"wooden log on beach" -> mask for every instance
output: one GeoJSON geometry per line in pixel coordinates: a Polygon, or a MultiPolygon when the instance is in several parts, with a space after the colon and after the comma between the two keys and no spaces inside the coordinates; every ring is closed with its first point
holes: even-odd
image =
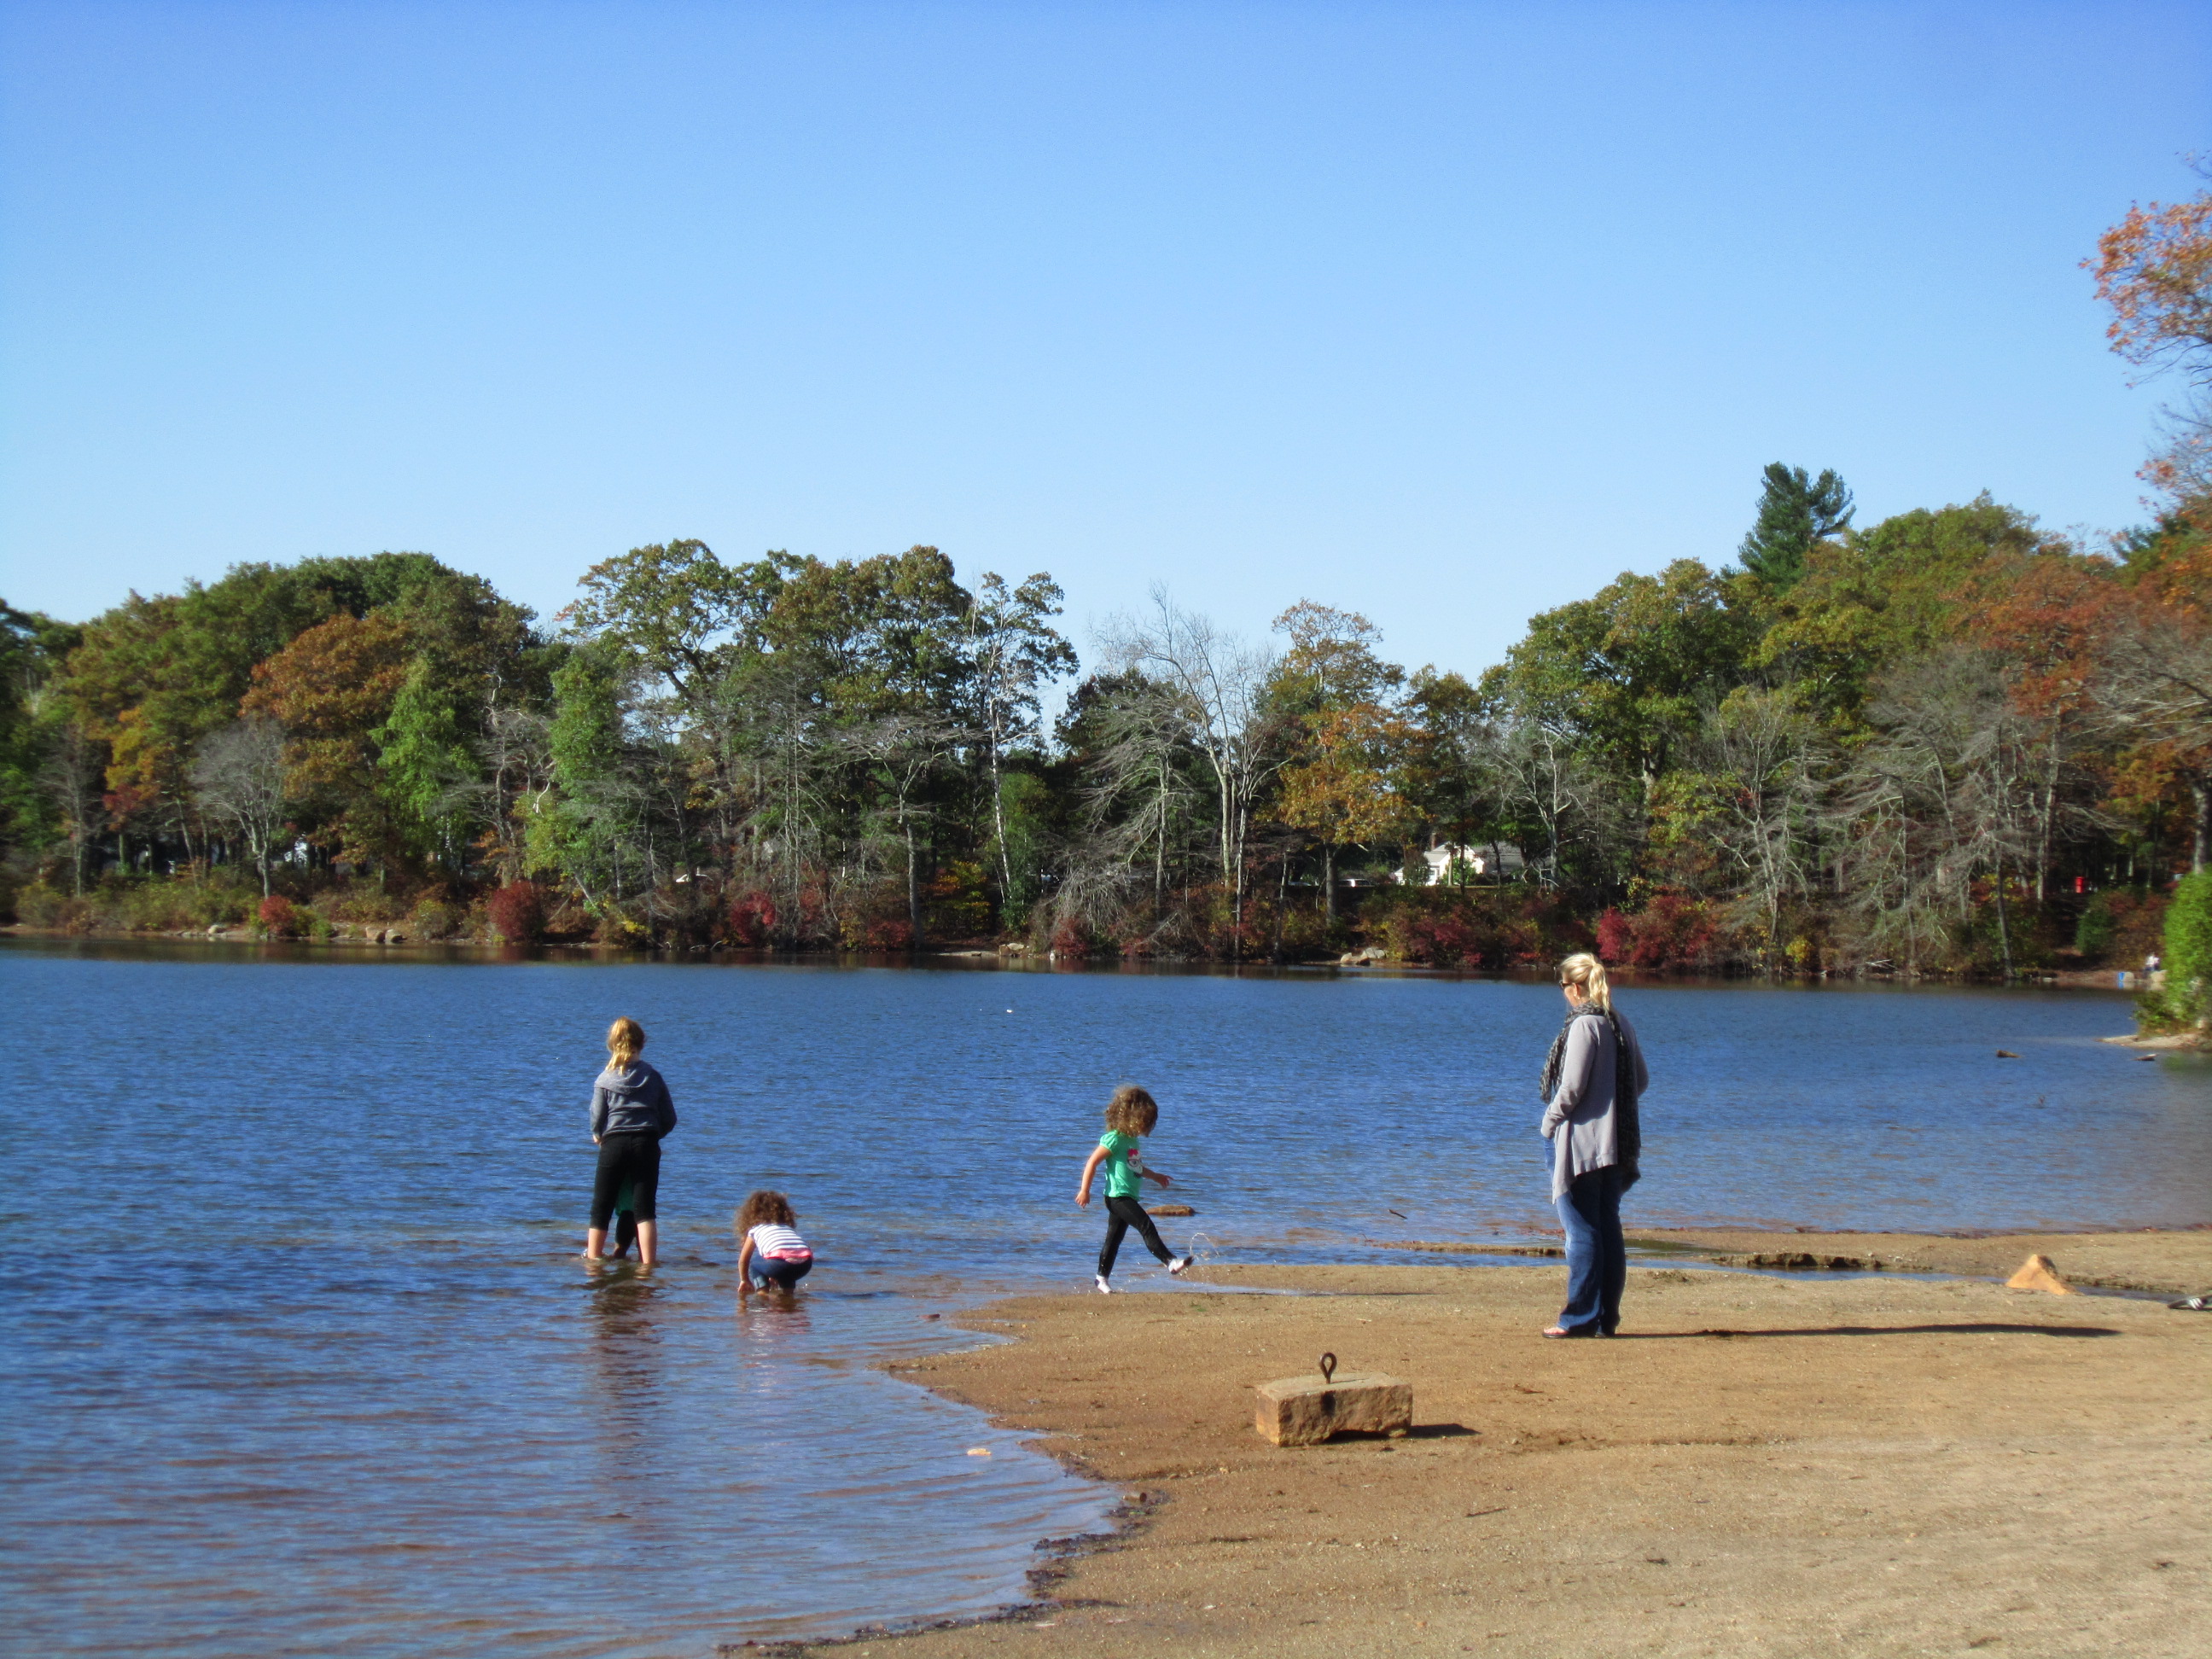
{"type": "Polygon", "coordinates": [[[1318,1373],[1282,1378],[1256,1385],[1255,1426],[1261,1436],[1277,1446],[1318,1445],[1339,1432],[1366,1432],[1402,1437],[1412,1425],[1413,1394],[1411,1384],[1385,1374],[1336,1374],[1334,1354],[1325,1354],[1318,1373]]]}

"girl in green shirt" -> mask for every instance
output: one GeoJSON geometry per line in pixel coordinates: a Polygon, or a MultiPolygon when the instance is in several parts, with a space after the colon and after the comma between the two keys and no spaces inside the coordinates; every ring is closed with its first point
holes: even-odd
{"type": "Polygon", "coordinates": [[[1145,1164],[1140,1139],[1156,1127],[1159,1110],[1152,1097],[1141,1087],[1126,1085],[1118,1089],[1105,1110],[1106,1132],[1084,1166],[1075,1201],[1087,1207],[1093,1179],[1103,1163],[1107,1170],[1107,1232],[1099,1254],[1095,1282],[1099,1293],[1110,1293],[1109,1279],[1125,1233],[1133,1226],[1152,1254],[1174,1274],[1180,1275],[1190,1263],[1189,1256],[1175,1257],[1159,1237],[1156,1224],[1139,1202],[1142,1179],[1149,1178],[1165,1188],[1173,1183],[1165,1171],[1145,1164]]]}

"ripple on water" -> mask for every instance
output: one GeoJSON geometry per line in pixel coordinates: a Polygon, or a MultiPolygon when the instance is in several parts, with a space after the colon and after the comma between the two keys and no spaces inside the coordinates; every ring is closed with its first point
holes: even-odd
{"type": "MultiPolygon", "coordinates": [[[[1492,1240],[1547,1224],[1532,1078],[1558,1018],[1548,988],[1475,982],[907,973],[787,968],[159,961],[0,948],[0,1018],[41,1115],[40,1178],[0,1194],[18,1243],[0,1307],[11,1504],[12,1634],[28,1651],[644,1654],[986,1611],[1020,1595],[1036,1540],[1103,1527],[1112,1498],[968,1412],[870,1369],[883,1359],[976,1340],[922,1317],[1006,1287],[1086,1284],[1100,1220],[1067,1201],[1105,1093],[1125,1079],[1147,1082],[1164,1104],[1154,1152],[1199,1214],[1164,1224],[1170,1243],[1223,1259],[1381,1259],[1383,1240],[1492,1240]],[[640,1017],[684,1112],[663,1187],[670,1260],[652,1279],[572,1258],[592,1159],[580,1108],[607,1018],[640,1017]],[[755,1184],[791,1191],[824,1261],[794,1310],[737,1304],[728,1213],[755,1184]]],[[[1654,1066],[1638,1220],[1929,1228],[2185,1223],[2212,1219],[2212,1073],[2136,1065],[2086,1040],[2126,1023],[2124,999],[1734,989],[1629,991],[1654,1066]]],[[[1143,1288],[1158,1271],[1133,1247],[1118,1277],[1143,1288]]]]}

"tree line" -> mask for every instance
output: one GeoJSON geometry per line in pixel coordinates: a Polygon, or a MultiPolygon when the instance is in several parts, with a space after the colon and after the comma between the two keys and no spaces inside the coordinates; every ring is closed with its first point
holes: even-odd
{"type": "Polygon", "coordinates": [[[397,921],[418,935],[566,936],[665,946],[894,950],[1013,938],[1066,953],[1288,960],[1374,944],[1409,960],[1504,969],[1580,943],[1641,966],[2004,973],[2136,948],[2180,872],[2203,869],[2212,831],[2212,511],[2202,397],[2212,356],[2212,197],[2132,212],[2092,261],[2124,356],[2184,367],[2192,390],[2148,476],[2160,494],[2154,522],[2090,549],[1986,496],[1863,526],[1836,473],[1772,465],[1733,561],[1683,560],[1536,617],[1503,662],[1477,674],[1394,664],[1366,618],[1309,599],[1290,605],[1265,641],[1242,640],[1161,592],[1076,651],[1049,574],[963,582],[937,548],[833,562],[778,553],[730,563],[696,539],[639,546],[586,571],[574,603],[545,623],[484,583],[416,552],[236,566],[217,581],[126,602],[82,625],[7,609],[0,617],[0,830],[15,912],[40,925],[339,927],[397,921]]]}

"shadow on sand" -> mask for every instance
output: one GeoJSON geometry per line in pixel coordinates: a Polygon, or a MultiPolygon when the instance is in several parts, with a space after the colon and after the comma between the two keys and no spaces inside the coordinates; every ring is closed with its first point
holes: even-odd
{"type": "Polygon", "coordinates": [[[1617,1332],[1612,1340],[1676,1340],[1827,1336],[1881,1336],[1903,1334],[2030,1334],[2063,1338],[2091,1338],[2116,1336],[2122,1333],[2112,1328],[1983,1322],[1882,1326],[1838,1325],[1825,1327],[1748,1329],[1717,1328],[1680,1332],[1617,1332]]]}

